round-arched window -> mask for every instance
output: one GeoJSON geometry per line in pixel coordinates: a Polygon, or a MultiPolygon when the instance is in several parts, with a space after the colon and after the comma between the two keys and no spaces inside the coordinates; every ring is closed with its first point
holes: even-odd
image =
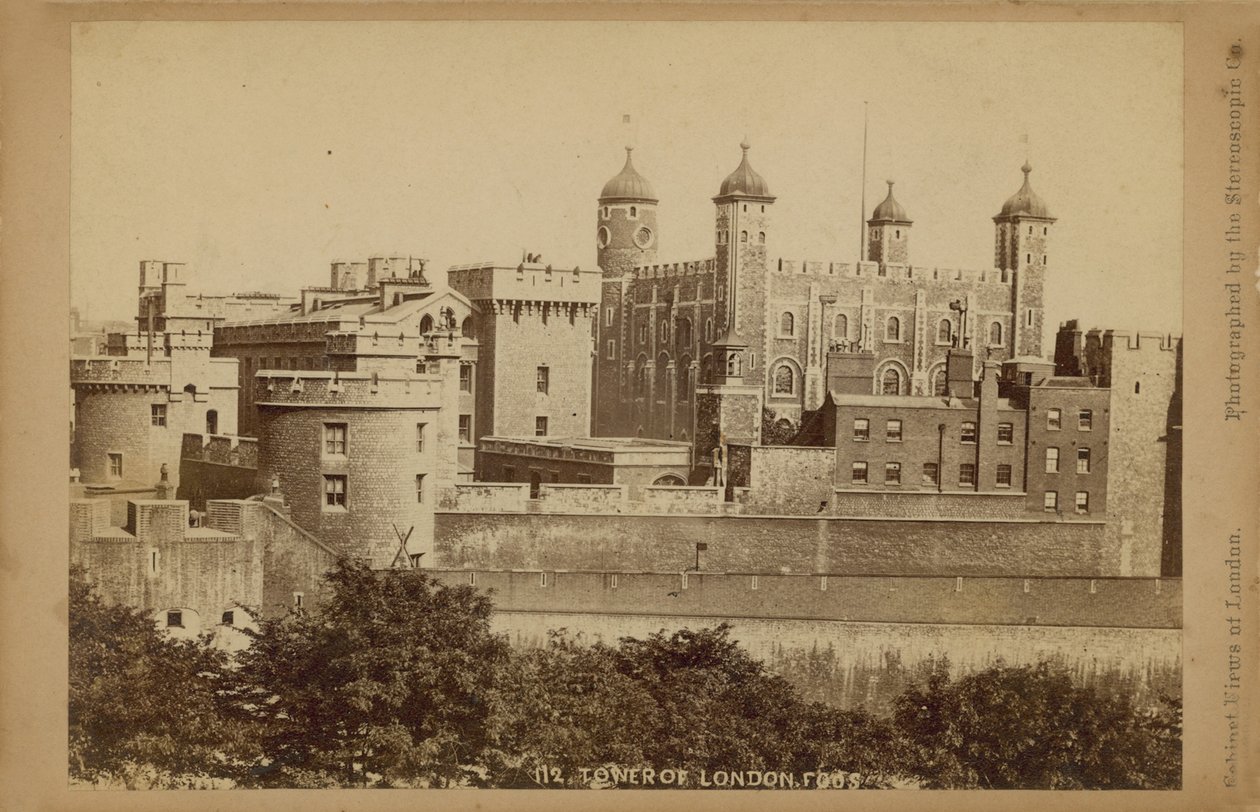
{"type": "Polygon", "coordinates": [[[885,395],[898,395],[902,393],[902,377],[898,369],[890,366],[883,371],[881,378],[881,393],[885,395]]]}
{"type": "Polygon", "coordinates": [[[899,317],[893,316],[887,319],[886,326],[885,340],[894,342],[901,340],[901,323],[899,317]]]}
{"type": "Polygon", "coordinates": [[[794,394],[795,386],[795,373],[789,364],[783,363],[776,367],[773,377],[773,392],[777,395],[790,395],[794,394]]]}

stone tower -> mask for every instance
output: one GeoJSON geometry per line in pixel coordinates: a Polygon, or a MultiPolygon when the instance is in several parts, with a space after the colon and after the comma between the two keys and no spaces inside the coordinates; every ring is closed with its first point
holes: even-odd
{"type": "Polygon", "coordinates": [[[1014,273],[1012,316],[1014,321],[1012,357],[1043,355],[1044,299],[1045,276],[1048,259],[1049,231],[1055,221],[1044,202],[1031,188],[1029,178],[1032,168],[1026,161],[1022,168],[1024,179],[1021,189],[1007,201],[995,218],[995,266],[1014,273]]]}
{"type": "Polygon", "coordinates": [[[912,221],[908,217],[905,210],[894,197],[893,192],[894,181],[887,180],[888,192],[886,198],[876,208],[868,222],[868,261],[884,264],[909,264],[908,241],[912,221]]]}
{"type": "Polygon", "coordinates": [[[597,407],[593,412],[591,433],[597,437],[624,434],[630,431],[621,421],[617,407],[626,394],[629,378],[625,370],[631,356],[624,348],[629,340],[626,302],[635,266],[656,264],[658,247],[657,216],[658,199],[650,183],[635,170],[632,161],[632,147],[627,146],[625,164],[621,171],[605,184],[598,200],[597,217],[597,261],[603,273],[601,304],[595,323],[594,398],[597,407]]]}
{"type": "Polygon", "coordinates": [[[719,193],[715,198],[715,287],[718,328],[730,336],[737,336],[751,348],[744,362],[743,377],[747,380],[758,380],[765,361],[755,352],[764,345],[766,296],[767,244],[770,237],[770,213],[775,199],[763,178],[753,170],[748,160],[749,145],[744,141],[741,163],[721,184],[719,193]]]}

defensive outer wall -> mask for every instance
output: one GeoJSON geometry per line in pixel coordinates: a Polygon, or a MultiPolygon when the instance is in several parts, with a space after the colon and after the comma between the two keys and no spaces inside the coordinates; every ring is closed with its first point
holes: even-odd
{"type": "Polygon", "coordinates": [[[1177,579],[968,578],[793,575],[707,573],[434,570],[431,574],[446,584],[472,584],[490,594],[496,606],[493,626],[519,646],[544,645],[551,630],[562,629],[587,641],[614,643],[621,637],[730,623],[733,637],[752,653],[814,695],[848,706],[886,702],[901,686],[890,678],[898,667],[912,674],[933,658],[948,657],[955,674],[970,672],[1002,660],[1012,665],[1050,658],[1067,664],[1082,681],[1121,680],[1137,693],[1177,689],[1181,664],[1181,582],[1177,579]]]}

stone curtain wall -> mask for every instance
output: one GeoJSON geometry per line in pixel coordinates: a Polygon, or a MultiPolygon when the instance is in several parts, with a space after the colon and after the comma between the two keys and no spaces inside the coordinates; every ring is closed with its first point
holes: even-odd
{"type": "Polygon", "coordinates": [[[781,618],[906,623],[1111,627],[1175,629],[1181,626],[1182,587],[1180,579],[976,578],[793,575],[636,572],[547,572],[547,585],[543,586],[542,571],[465,571],[433,570],[433,577],[450,584],[474,583],[479,589],[490,591],[498,612],[567,613],[610,615],[652,614],[718,618],[781,618]]]}
{"type": "Polygon", "coordinates": [[[1024,493],[934,493],[914,492],[910,493],[837,490],[832,495],[829,511],[832,515],[850,517],[922,519],[943,518],[980,520],[985,519],[1008,520],[1019,519],[1026,516],[1024,493]]]}
{"type": "Polygon", "coordinates": [[[439,512],[435,518],[435,567],[458,568],[680,571],[695,564],[695,543],[709,545],[702,555],[702,570],[722,571],[971,576],[990,575],[1103,577],[1121,574],[1118,550],[1104,545],[1104,525],[1091,523],[1021,521],[899,520],[740,516],[529,514],[439,512]]]}
{"type": "Polygon", "coordinates": [[[258,444],[256,438],[229,436],[184,434],[179,470],[179,485],[176,498],[189,500],[192,509],[205,510],[207,499],[241,499],[262,492],[257,473],[258,457],[258,444]]]}
{"type": "MultiPolygon", "coordinates": [[[[1135,629],[1100,627],[872,623],[831,620],[738,618],[733,621],[732,638],[802,690],[806,697],[848,707],[862,705],[875,712],[888,712],[892,700],[913,676],[921,679],[931,658],[949,657],[953,676],[979,671],[1001,660],[1011,666],[1051,659],[1067,664],[1079,681],[1088,684],[1107,683],[1128,691],[1139,702],[1155,702],[1160,693],[1181,693],[1181,631],[1176,629],[1135,629]]],[[[614,645],[622,636],[644,637],[655,632],[713,627],[719,618],[652,614],[611,614],[533,613],[498,611],[491,620],[495,631],[507,634],[515,646],[544,646],[550,629],[563,628],[587,641],[601,640],[614,645]]]]}

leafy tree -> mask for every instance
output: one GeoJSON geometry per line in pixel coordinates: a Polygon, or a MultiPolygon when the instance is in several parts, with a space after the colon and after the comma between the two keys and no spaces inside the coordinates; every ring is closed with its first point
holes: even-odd
{"type": "Polygon", "coordinates": [[[489,632],[490,601],[469,586],[443,586],[417,570],[373,572],[364,564],[344,559],[326,575],[333,595],[319,612],[291,614],[280,620],[264,622],[250,649],[241,658],[239,673],[242,711],[263,725],[262,746],[268,763],[250,782],[266,786],[443,786],[481,781],[482,758],[493,743],[495,715],[501,710],[500,673],[509,658],[507,642],[489,632]]]}
{"type": "Polygon", "coordinates": [[[1163,713],[1141,713],[1128,698],[1076,686],[1065,668],[1050,663],[1013,667],[998,665],[949,683],[947,661],[931,674],[925,686],[912,685],[898,699],[894,718],[913,750],[908,767],[931,787],[978,788],[1161,788],[1180,784],[1180,708],[1163,713]]]}
{"type": "Polygon", "coordinates": [[[586,645],[559,630],[551,632],[547,646],[517,652],[505,680],[511,687],[512,702],[504,710],[499,751],[490,768],[491,784],[502,787],[555,786],[550,778],[540,779],[538,770],[557,767],[564,786],[582,787],[580,768],[607,765],[645,765],[644,744],[650,734],[650,720],[658,709],[644,687],[616,669],[616,651],[602,644],[586,645]]]}
{"type": "Polygon", "coordinates": [[[775,411],[763,406],[761,425],[761,444],[766,445],[790,445],[797,432],[797,427],[789,418],[779,418],[775,411]]]}
{"type": "Polygon", "coordinates": [[[69,766],[72,779],[89,783],[122,784],[128,788],[204,786],[233,774],[235,761],[252,756],[247,731],[233,724],[225,712],[223,696],[225,654],[201,641],[175,641],[158,630],[149,612],[104,602],[84,578],[81,569],[71,570],[69,591],[69,766]]]}

